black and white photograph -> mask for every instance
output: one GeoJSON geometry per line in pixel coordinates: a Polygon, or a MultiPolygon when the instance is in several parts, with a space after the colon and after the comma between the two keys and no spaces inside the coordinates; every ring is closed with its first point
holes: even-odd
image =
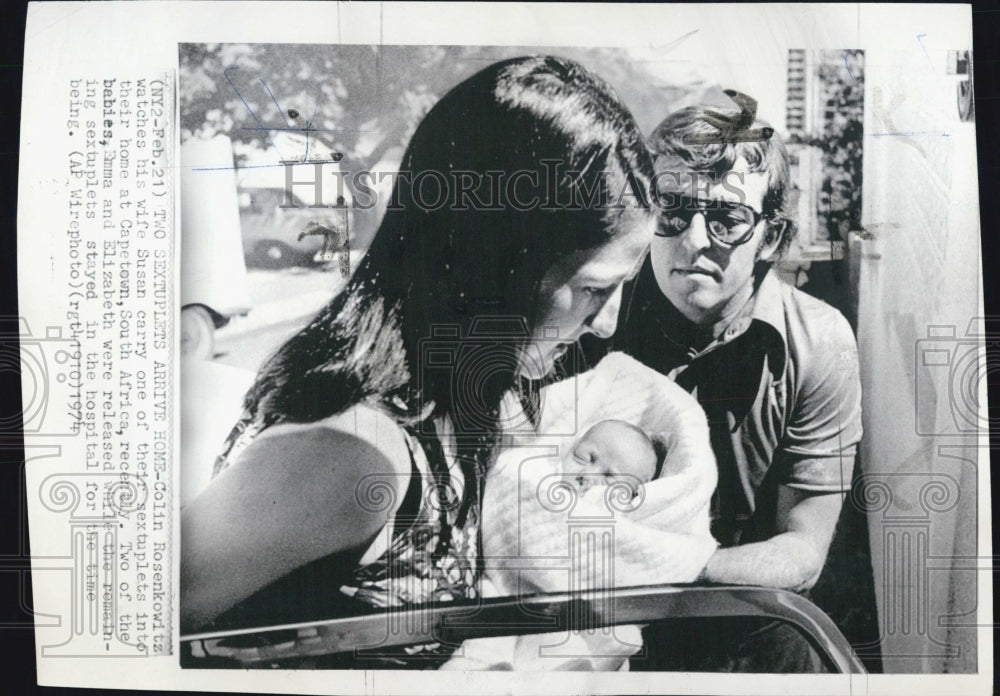
{"type": "MultiPolygon", "coordinates": [[[[898,404],[903,391],[880,391],[859,365],[857,333],[885,320],[861,293],[868,239],[885,234],[862,225],[865,110],[885,108],[881,92],[866,106],[864,50],[789,47],[774,66],[727,66],[728,83],[713,79],[712,68],[648,59],[648,50],[519,47],[184,44],[179,60],[183,239],[182,281],[197,284],[182,301],[184,372],[184,446],[217,447],[182,457],[181,624],[184,666],[733,672],[975,671],[975,633],[929,625],[921,640],[950,647],[938,658],[893,656],[893,636],[880,636],[873,562],[890,572],[914,572],[927,557],[963,544],[960,497],[971,469],[925,460],[900,473],[866,458],[890,432],[868,432],[882,398],[898,404]],[[892,530],[882,494],[914,508],[901,529],[892,530]],[[219,385],[232,385],[236,396],[221,409],[219,385]]],[[[883,609],[914,622],[929,600],[881,575],[883,609]]],[[[952,613],[975,594],[975,578],[955,571],[926,579],[956,593],[938,608],[952,613]]],[[[950,384],[915,384],[931,400],[950,384]]],[[[919,361],[915,380],[940,379],[919,361]]],[[[917,414],[936,407],[918,395],[917,414]]]]}
{"type": "Polygon", "coordinates": [[[993,684],[988,381],[997,341],[984,301],[971,14],[962,6],[468,3],[165,3],[53,4],[29,13],[22,148],[40,141],[61,168],[55,177],[30,161],[20,172],[18,325],[24,402],[25,471],[39,678],[53,685],[132,688],[172,688],[289,693],[891,693],[984,692],[993,684]],[[69,31],[120,36],[91,57],[43,56],[42,39],[69,31]],[[36,86],[48,78],[62,99],[50,115],[36,86]],[[143,27],[169,38],[137,58],[143,27]]]}

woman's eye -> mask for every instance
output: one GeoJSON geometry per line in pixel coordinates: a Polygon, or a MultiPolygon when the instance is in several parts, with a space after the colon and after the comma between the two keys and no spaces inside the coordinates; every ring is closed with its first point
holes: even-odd
{"type": "Polygon", "coordinates": [[[583,289],[583,292],[588,295],[595,297],[601,297],[606,295],[610,293],[612,288],[606,287],[585,286],[583,289]]]}

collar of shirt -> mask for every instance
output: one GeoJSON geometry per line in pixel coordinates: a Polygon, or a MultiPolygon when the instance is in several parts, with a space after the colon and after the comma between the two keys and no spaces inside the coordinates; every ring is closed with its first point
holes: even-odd
{"type": "Polygon", "coordinates": [[[662,336],[693,360],[732,342],[755,327],[763,340],[768,341],[767,349],[772,358],[771,369],[776,378],[783,379],[787,359],[787,336],[781,282],[771,269],[766,272],[751,298],[728,326],[714,337],[683,316],[661,292],[653,274],[650,258],[647,257],[633,287],[628,306],[622,313],[621,321],[625,321],[628,314],[636,313],[633,321],[644,318],[653,322],[662,336]]]}

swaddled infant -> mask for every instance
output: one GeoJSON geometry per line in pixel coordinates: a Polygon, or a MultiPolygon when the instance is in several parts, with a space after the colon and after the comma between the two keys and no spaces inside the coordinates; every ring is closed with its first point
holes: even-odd
{"type": "Polygon", "coordinates": [[[634,498],[638,493],[638,486],[658,477],[665,454],[661,443],[647,436],[643,430],[625,421],[608,419],[595,424],[582,436],[562,460],[562,475],[564,480],[574,486],[582,493],[597,485],[624,485],[630,489],[634,498]]]}
{"type": "MultiPolygon", "coordinates": [[[[632,499],[638,495],[640,486],[659,477],[666,451],[659,440],[651,438],[641,429],[625,421],[609,419],[594,424],[560,460],[561,480],[575,488],[581,496],[596,486],[624,486],[632,499]]],[[[625,646],[620,655],[602,654],[587,659],[588,645],[578,638],[574,659],[541,656],[540,647],[553,643],[552,633],[467,640],[457,654],[442,669],[464,670],[513,669],[595,670],[618,669],[629,654],[636,651],[625,646]]],[[[488,577],[483,577],[483,596],[497,596],[501,594],[488,577]]]]}

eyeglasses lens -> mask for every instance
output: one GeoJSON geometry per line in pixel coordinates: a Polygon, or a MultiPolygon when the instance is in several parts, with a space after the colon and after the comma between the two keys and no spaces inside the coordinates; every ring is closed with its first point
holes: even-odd
{"type": "Polygon", "coordinates": [[[723,244],[734,245],[744,243],[751,235],[757,221],[755,211],[747,206],[739,204],[724,205],[720,204],[714,207],[703,207],[686,202],[674,210],[667,211],[662,215],[657,235],[668,237],[680,235],[689,228],[696,214],[704,215],[708,230],[713,237],[723,244]]]}

